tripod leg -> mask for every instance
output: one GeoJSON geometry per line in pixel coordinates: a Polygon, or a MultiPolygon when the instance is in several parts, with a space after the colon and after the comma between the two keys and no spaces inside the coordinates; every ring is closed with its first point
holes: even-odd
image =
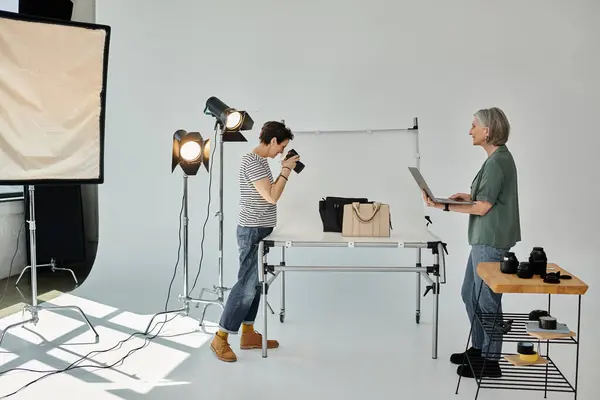
{"type": "Polygon", "coordinates": [[[18,284],[24,274],[27,270],[31,268],[32,267],[28,265],[28,266],[25,267],[20,274],[16,282],[15,281],[15,286],[18,286],[18,284]]]}
{"type": "Polygon", "coordinates": [[[199,322],[199,325],[204,328],[204,320],[206,311],[209,306],[214,305],[219,306],[223,312],[224,308],[224,306],[221,302],[217,301],[213,301],[215,302],[205,303],[205,304],[202,311],[201,318],[199,322]]]}
{"type": "MultiPolygon", "coordinates": [[[[203,324],[205,316],[206,311],[209,305],[210,304],[205,304],[203,308],[203,309],[199,323],[201,327],[203,324]]],[[[197,303],[197,307],[199,307],[199,303],[197,303]]]]}
{"type": "Polygon", "coordinates": [[[77,306],[47,306],[45,305],[40,308],[47,310],[55,310],[66,309],[75,311],[79,313],[85,321],[89,327],[94,333],[96,338],[99,338],[99,335],[85,314],[81,308],[77,306]]]}
{"type": "Polygon", "coordinates": [[[0,330],[0,344],[1,344],[5,335],[7,331],[15,327],[27,324],[27,323],[34,322],[36,318],[31,318],[28,320],[23,321],[15,323],[14,323],[8,326],[3,330],[0,330]]]}
{"type": "Polygon", "coordinates": [[[67,271],[70,272],[76,284],[77,285],[78,285],[78,281],[75,274],[73,270],[66,268],[54,267],[53,270],[67,271]]]}

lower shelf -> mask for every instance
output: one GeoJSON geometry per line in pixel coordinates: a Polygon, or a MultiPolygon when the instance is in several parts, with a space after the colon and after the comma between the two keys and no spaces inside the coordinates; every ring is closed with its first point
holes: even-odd
{"type": "Polygon", "coordinates": [[[563,374],[554,363],[551,358],[547,358],[548,363],[544,365],[515,366],[502,357],[515,353],[503,353],[499,362],[502,374],[500,378],[476,378],[480,388],[497,389],[505,389],[556,392],[568,392],[572,393],[576,391],[563,374]]]}
{"type": "Polygon", "coordinates": [[[491,336],[491,341],[514,342],[528,341],[533,342],[540,341],[544,343],[557,344],[577,344],[577,340],[573,337],[564,336],[558,335],[549,339],[539,339],[531,335],[527,332],[526,323],[529,322],[528,314],[512,313],[506,313],[497,315],[488,313],[476,313],[476,317],[481,323],[487,334],[491,336]],[[511,321],[510,328],[503,332],[501,326],[494,330],[494,324],[499,325],[503,324],[508,329],[508,321],[511,321]]]}

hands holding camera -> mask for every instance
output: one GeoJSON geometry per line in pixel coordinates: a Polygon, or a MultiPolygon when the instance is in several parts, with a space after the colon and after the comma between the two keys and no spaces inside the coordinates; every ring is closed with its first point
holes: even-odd
{"type": "Polygon", "coordinates": [[[298,154],[288,158],[284,158],[281,163],[282,169],[289,169],[290,172],[295,168],[300,158],[298,154]]]}
{"type": "Polygon", "coordinates": [[[305,165],[299,161],[300,158],[298,153],[292,148],[287,154],[282,162],[282,169],[287,169],[294,170],[298,175],[305,167],[305,165]]]}

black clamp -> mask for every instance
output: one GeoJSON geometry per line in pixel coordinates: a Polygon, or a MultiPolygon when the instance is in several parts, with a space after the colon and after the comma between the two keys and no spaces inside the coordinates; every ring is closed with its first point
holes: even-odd
{"type": "Polygon", "coordinates": [[[425,218],[427,222],[426,226],[430,226],[428,225],[433,224],[432,220],[431,220],[430,216],[426,215],[425,218]]]}
{"type": "Polygon", "coordinates": [[[439,289],[439,284],[434,283],[434,284],[425,286],[427,287],[423,295],[424,298],[428,293],[430,291],[432,291],[433,294],[439,294],[440,290],[439,289]]]}
{"type": "MultiPolygon", "coordinates": [[[[428,242],[427,244],[427,248],[432,250],[432,254],[434,255],[438,255],[439,253],[438,248],[439,244],[441,244],[444,252],[448,255],[447,245],[446,243],[439,241],[437,242],[428,242]]],[[[434,274],[434,276],[439,276],[440,274],[440,265],[438,264],[433,264],[435,265],[426,267],[428,275],[430,273],[434,274]]]]}
{"type": "Polygon", "coordinates": [[[439,275],[439,271],[440,269],[439,264],[434,264],[431,266],[426,266],[426,270],[428,274],[434,274],[432,275],[437,276],[439,275]]]}
{"type": "MultiPolygon", "coordinates": [[[[264,263],[263,268],[265,276],[264,281],[265,279],[265,294],[268,294],[268,291],[270,286],[266,278],[266,275],[271,274],[271,275],[275,275],[275,265],[265,264],[264,263]]],[[[259,283],[257,286],[257,290],[262,291],[262,285],[259,281],[259,283]]]]}
{"type": "Polygon", "coordinates": [[[264,270],[265,274],[269,274],[270,273],[271,275],[275,275],[275,267],[274,265],[266,264],[264,266],[264,270]]]}
{"type": "Polygon", "coordinates": [[[271,247],[274,247],[274,241],[270,240],[264,240],[263,243],[264,244],[263,249],[263,255],[264,255],[268,254],[271,247]]]}
{"type": "Polygon", "coordinates": [[[440,243],[446,255],[448,255],[447,245],[446,243],[441,241],[436,241],[438,242],[428,242],[427,244],[427,248],[431,250],[432,250],[432,254],[435,255],[439,254],[438,247],[440,243]]]}

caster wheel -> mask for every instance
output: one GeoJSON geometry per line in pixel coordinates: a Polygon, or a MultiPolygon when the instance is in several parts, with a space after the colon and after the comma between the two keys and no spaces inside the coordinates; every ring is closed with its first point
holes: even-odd
{"type": "Polygon", "coordinates": [[[283,323],[285,319],[285,315],[284,314],[280,314],[280,322],[283,323]]]}
{"type": "Polygon", "coordinates": [[[416,323],[419,324],[420,322],[420,316],[418,313],[416,316],[416,323]]]}

